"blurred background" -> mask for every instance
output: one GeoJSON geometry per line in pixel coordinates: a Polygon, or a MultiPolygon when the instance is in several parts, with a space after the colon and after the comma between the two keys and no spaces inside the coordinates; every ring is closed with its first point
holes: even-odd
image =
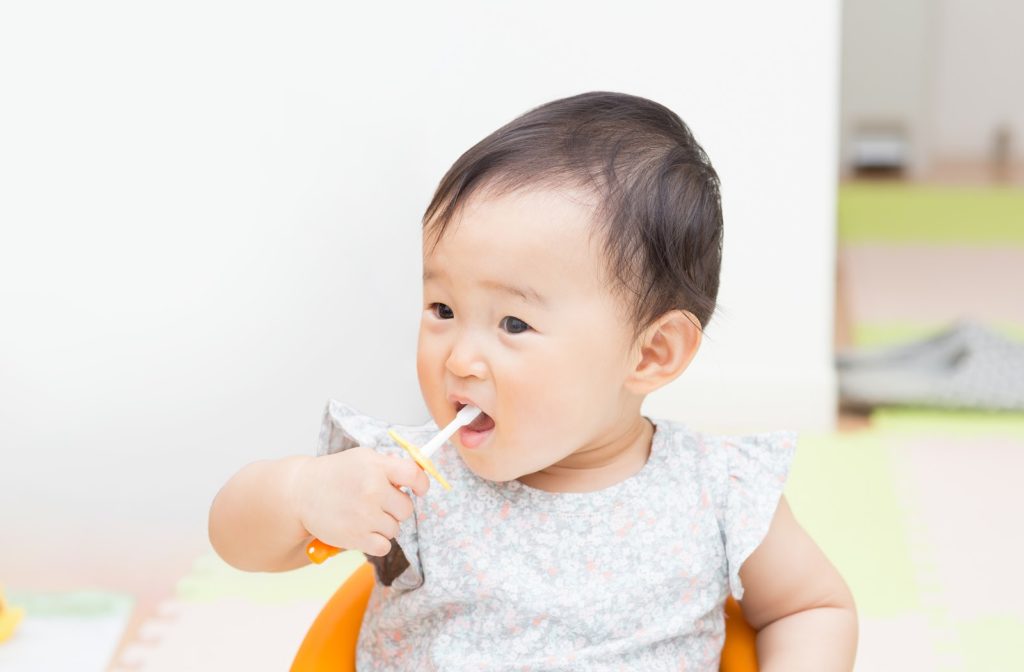
{"type": "Polygon", "coordinates": [[[1009,0],[798,0],[781,7],[752,2],[489,4],[453,0],[430,5],[342,6],[323,3],[33,3],[0,7],[0,584],[23,619],[0,649],[1,670],[284,669],[316,612],[359,559],[346,553],[326,564],[280,575],[238,573],[214,556],[205,534],[208,506],[222,483],[251,460],[312,452],[323,407],[331,397],[400,424],[428,421],[414,372],[421,294],[420,217],[445,169],[469,146],[524,111],[549,100],[590,90],[623,91],[662,102],[688,122],[721,176],[727,233],[719,307],[696,361],[680,379],[649,397],[643,411],[715,432],[800,429],[801,444],[786,493],[799,517],[855,591],[862,622],[858,670],[1023,670],[1024,594],[1009,577],[1024,558],[1016,519],[1024,508],[1015,481],[1024,464],[1024,88],[1018,85],[1024,6],[1009,0]]]}

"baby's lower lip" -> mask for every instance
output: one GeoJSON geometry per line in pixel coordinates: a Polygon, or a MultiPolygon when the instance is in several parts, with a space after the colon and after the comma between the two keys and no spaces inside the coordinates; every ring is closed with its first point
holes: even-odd
{"type": "Polygon", "coordinates": [[[472,430],[467,427],[462,427],[459,431],[459,438],[463,447],[467,449],[474,449],[478,448],[487,440],[494,431],[495,427],[482,431],[476,431],[472,430]]]}

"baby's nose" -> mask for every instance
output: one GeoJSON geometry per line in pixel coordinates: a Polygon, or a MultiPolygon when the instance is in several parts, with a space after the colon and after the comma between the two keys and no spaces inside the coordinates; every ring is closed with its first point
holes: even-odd
{"type": "Polygon", "coordinates": [[[470,338],[460,338],[454,345],[446,361],[446,367],[452,374],[461,378],[467,378],[471,377],[486,378],[487,365],[479,349],[470,338]]]}

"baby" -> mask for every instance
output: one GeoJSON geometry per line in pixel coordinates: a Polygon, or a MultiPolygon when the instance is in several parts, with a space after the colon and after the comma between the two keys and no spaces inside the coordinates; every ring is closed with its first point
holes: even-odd
{"type": "Polygon", "coordinates": [[[361,670],[717,670],[724,637],[723,605],[730,594],[739,599],[746,619],[756,630],[761,670],[851,670],[858,627],[853,601],[845,582],[795,519],[782,494],[796,444],[790,431],[721,437],[641,414],[644,397],[678,377],[693,359],[717,301],[723,230],[717,175],[687,126],[671,111],[649,99],[598,91],[550,102],[519,117],[464,152],[443,178],[423,218],[423,308],[416,359],[420,388],[433,422],[401,428],[332,400],[324,415],[317,455],[251,463],[233,476],[217,495],[210,511],[210,541],[226,562],[245,570],[280,571],[308,565],[306,546],[314,537],[334,546],[362,551],[374,565],[377,581],[360,632],[356,665],[361,670]],[[435,453],[433,460],[453,490],[435,486],[387,433],[390,428],[415,445],[423,445],[466,404],[484,412],[435,453]]]}

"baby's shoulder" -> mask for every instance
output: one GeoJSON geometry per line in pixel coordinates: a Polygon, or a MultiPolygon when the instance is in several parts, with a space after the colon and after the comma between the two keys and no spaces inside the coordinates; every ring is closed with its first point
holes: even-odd
{"type": "Polygon", "coordinates": [[[740,480],[750,481],[765,478],[774,478],[788,472],[796,447],[798,434],[794,431],[780,430],[745,433],[726,433],[700,430],[677,421],[659,421],[658,428],[665,430],[662,451],[665,457],[664,464],[678,473],[700,476],[715,489],[721,489],[740,480]]]}
{"type": "Polygon", "coordinates": [[[711,459],[738,453],[746,454],[785,451],[796,445],[797,432],[787,430],[774,430],[744,433],[726,433],[702,430],[678,421],[668,420],[658,420],[657,425],[660,433],[663,429],[668,441],[676,453],[688,454],[711,459]]]}

